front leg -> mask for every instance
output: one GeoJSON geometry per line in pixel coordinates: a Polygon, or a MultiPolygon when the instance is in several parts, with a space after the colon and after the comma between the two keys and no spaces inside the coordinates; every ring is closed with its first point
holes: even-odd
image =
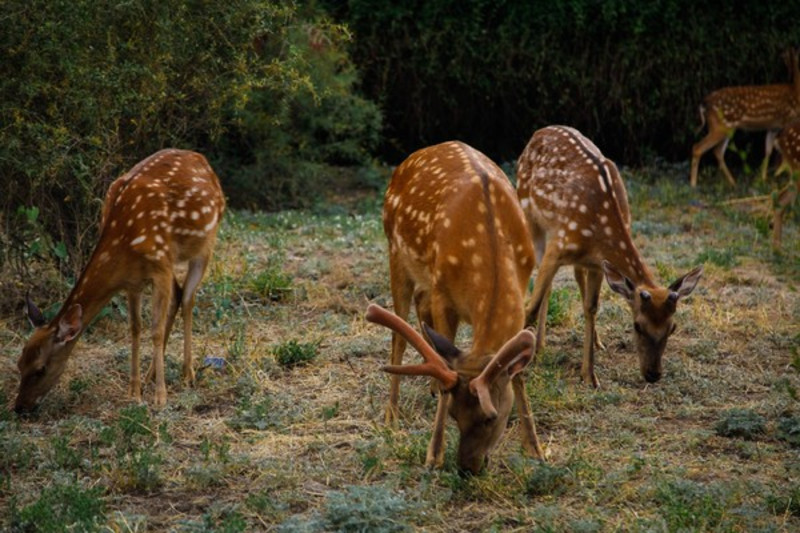
{"type": "Polygon", "coordinates": [[[428,448],[425,465],[429,468],[440,468],[444,462],[445,440],[445,428],[451,395],[445,392],[440,392],[438,396],[438,402],[431,440],[428,448]]]}
{"type": "Polygon", "coordinates": [[[536,431],[535,424],[525,389],[525,383],[520,372],[512,378],[512,383],[517,411],[520,421],[520,428],[523,448],[529,456],[541,460],[545,459],[544,453],[540,445],[536,431]]]}
{"type": "Polygon", "coordinates": [[[172,296],[172,276],[170,272],[168,276],[157,276],[153,281],[153,303],[152,326],[153,358],[151,366],[155,379],[155,391],[154,404],[157,408],[165,406],[167,397],[165,379],[164,346],[169,308],[172,296]]]}
{"type": "Polygon", "coordinates": [[[583,382],[595,388],[599,388],[599,382],[594,371],[595,355],[595,348],[600,343],[597,335],[595,322],[599,303],[599,297],[603,279],[603,275],[601,271],[590,269],[585,269],[585,285],[582,290],[585,324],[583,354],[583,358],[581,370],[581,375],[583,382]]]}

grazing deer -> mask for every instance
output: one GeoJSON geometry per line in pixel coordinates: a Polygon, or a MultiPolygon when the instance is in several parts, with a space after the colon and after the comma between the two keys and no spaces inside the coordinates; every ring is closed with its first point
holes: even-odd
{"type": "Polygon", "coordinates": [[[782,157],[781,163],[776,172],[776,177],[785,172],[789,174],[789,183],[777,193],[777,197],[774,202],[772,246],[777,250],[781,248],[782,238],[783,217],[787,209],[796,202],[800,185],[800,128],[800,122],[796,122],[782,130],[776,139],[776,146],[782,157]]]}
{"type": "Polygon", "coordinates": [[[561,266],[574,265],[574,274],[582,296],[585,324],[583,356],[581,375],[584,382],[595,387],[599,385],[594,369],[595,349],[602,348],[595,327],[603,272],[612,290],[623,296],[631,307],[641,373],[647,382],[656,382],[662,377],[662,357],[668,337],[675,331],[673,318],[678,300],[690,294],[701,277],[703,267],[697,267],[665,288],[658,285],[635,246],[630,234],[630,214],[625,187],[615,164],[603,156],[597,147],[575,129],[563,126],[551,126],[536,131],[520,157],[517,164],[518,196],[531,228],[538,269],[533,292],[528,306],[526,323],[530,325],[538,318],[537,353],[543,349],[548,300],[554,275],[561,266]]]}
{"type": "Polygon", "coordinates": [[[166,405],[166,391],[163,355],[167,338],[179,306],[183,309],[184,333],[183,381],[191,384],[194,379],[191,348],[192,311],[196,291],[203,277],[214,246],[217,230],[226,204],[217,176],[201,154],[184,150],[166,149],[151,155],[112,183],[105,199],[100,227],[100,237],[88,263],[57,315],[48,323],[37,307],[27,298],[27,314],[36,329],[24,347],[18,363],[21,379],[14,410],[20,413],[29,411],[57,382],[74,347],[84,329],[115,294],[123,289],[127,293],[132,341],[130,398],[141,401],[141,384],[139,370],[139,337],[141,329],[140,305],[142,290],[152,281],[153,293],[152,338],[154,354],[146,380],[155,379],[155,406],[166,405]],[[189,262],[183,287],[179,286],[174,274],[175,264],[189,262]]]}
{"type": "MultiPolygon", "coordinates": [[[[388,239],[392,299],[399,322],[405,323],[414,299],[417,315],[438,355],[424,348],[408,327],[401,328],[382,322],[393,329],[391,365],[384,369],[392,375],[386,418],[388,423],[396,421],[400,374],[428,375],[437,378],[441,392],[426,462],[427,466],[441,466],[444,454],[444,430],[448,410],[458,424],[460,435],[458,462],[462,471],[479,472],[507,424],[513,393],[521,421],[523,446],[530,455],[543,458],[520,373],[529,360],[532,337],[524,333],[524,292],[534,264],[533,251],[524,216],[514,196],[513,188],[502,170],[480,152],[460,142],[449,142],[421,149],[406,159],[395,171],[387,190],[383,211],[384,230],[388,239]],[[471,349],[463,352],[452,344],[460,321],[472,325],[473,341],[471,349]],[[407,339],[423,353],[430,365],[401,366],[407,339]]],[[[375,308],[371,308],[369,319],[377,314],[375,308]]]]}
{"type": "Polygon", "coordinates": [[[699,109],[701,117],[701,129],[707,122],[708,130],[707,135],[693,146],[692,153],[690,183],[692,187],[696,186],[700,158],[704,153],[713,148],[719,167],[731,185],[735,185],[735,181],[724,160],[724,155],[730,140],[736,129],[753,130],[767,130],[765,149],[765,158],[761,166],[761,177],[765,177],[776,134],[782,128],[800,118],[800,70],[797,50],[791,49],[786,52],[786,61],[791,73],[791,83],[785,84],[728,87],[717,90],[707,95],[699,109]]]}

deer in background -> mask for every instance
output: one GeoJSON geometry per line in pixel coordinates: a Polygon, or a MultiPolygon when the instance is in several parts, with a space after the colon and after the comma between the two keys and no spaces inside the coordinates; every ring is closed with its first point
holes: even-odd
{"type": "Polygon", "coordinates": [[[14,411],[21,413],[31,410],[59,379],[78,339],[88,324],[118,291],[127,292],[132,345],[129,396],[136,401],[141,401],[139,342],[141,327],[141,294],[146,285],[152,283],[153,290],[152,341],[154,354],[145,381],[155,380],[155,406],[164,406],[167,399],[163,358],[166,341],[177,311],[181,306],[184,326],[183,382],[194,382],[191,347],[192,311],[196,291],[203,277],[212,253],[225,202],[218,178],[203,155],[190,151],[167,149],[158,152],[143,160],[110,185],[103,207],[99,239],[87,265],[57,315],[48,323],[39,309],[27,298],[27,315],[36,329],[25,345],[18,363],[21,380],[14,411]],[[182,288],[177,282],[174,271],[178,263],[189,263],[182,288]]]}
{"type": "Polygon", "coordinates": [[[563,126],[549,126],[535,132],[519,159],[517,167],[517,194],[531,229],[538,268],[532,295],[527,308],[526,324],[538,323],[536,353],[540,352],[544,345],[547,304],[554,276],[561,266],[572,265],[582,298],[585,326],[581,378],[586,383],[598,388],[599,383],[594,370],[595,349],[603,349],[594,327],[603,275],[612,290],[625,298],[631,309],[641,374],[648,383],[657,382],[662,376],[662,358],[668,338],[676,329],[673,319],[678,301],[691,293],[702,275],[702,267],[697,267],[667,287],[659,286],[636,248],[630,233],[631,218],[625,187],[615,164],[603,156],[594,144],[575,129],[563,126]]]}
{"type": "Polygon", "coordinates": [[[785,172],[789,174],[789,183],[778,192],[774,202],[772,246],[777,250],[781,248],[782,238],[783,217],[787,209],[796,203],[800,181],[800,140],[800,122],[796,122],[782,130],[776,139],[776,146],[781,155],[781,164],[775,173],[776,177],[785,172]]]}
{"type": "Polygon", "coordinates": [[[707,122],[708,130],[706,136],[694,145],[692,151],[690,182],[692,188],[696,186],[700,158],[704,153],[713,148],[719,167],[731,185],[735,185],[735,181],[724,160],[724,155],[731,138],[736,129],[753,130],[767,130],[765,149],[765,158],[761,166],[761,177],[765,177],[767,168],[777,132],[782,128],[800,118],[800,70],[797,50],[789,49],[784,55],[791,74],[791,83],[785,84],[728,87],[717,90],[707,95],[699,109],[701,117],[701,129],[707,122]]]}
{"type": "Polygon", "coordinates": [[[367,317],[392,329],[391,364],[383,369],[392,374],[386,420],[392,424],[398,416],[399,374],[424,375],[434,377],[440,391],[433,432],[426,458],[427,466],[442,466],[444,455],[444,430],[448,411],[456,421],[460,434],[458,465],[464,472],[479,472],[505,429],[514,397],[520,418],[523,446],[530,455],[543,458],[520,372],[530,359],[533,336],[524,331],[524,293],[535,261],[527,227],[512,186],[501,169],[480,152],[460,142],[449,142],[421,149],[407,158],[394,172],[385,197],[382,220],[388,241],[392,299],[397,317],[390,320],[373,306],[367,317]],[[471,350],[461,351],[452,344],[461,321],[472,325],[473,339],[471,350]],[[426,347],[406,322],[413,298],[417,316],[435,352],[426,347]],[[428,364],[401,366],[407,340],[424,355],[428,364]]]}

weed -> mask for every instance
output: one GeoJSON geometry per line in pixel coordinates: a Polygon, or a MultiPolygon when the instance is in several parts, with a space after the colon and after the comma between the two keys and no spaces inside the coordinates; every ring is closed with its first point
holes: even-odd
{"type": "Polygon", "coordinates": [[[564,323],[569,314],[569,308],[570,304],[573,299],[574,290],[564,287],[552,289],[548,302],[547,322],[548,326],[558,326],[564,323]]]}
{"type": "Polygon", "coordinates": [[[568,487],[570,482],[570,473],[568,469],[564,467],[559,467],[543,463],[537,467],[525,482],[526,494],[530,496],[558,495],[564,493],[568,487]]]}
{"type": "Polygon", "coordinates": [[[785,441],[793,447],[800,448],[800,417],[787,415],[779,420],[777,427],[777,434],[778,438],[785,441]]]}
{"type": "Polygon", "coordinates": [[[733,248],[728,248],[721,250],[711,248],[703,251],[697,256],[695,262],[698,263],[710,263],[727,270],[739,264],[736,252],[733,248]]]}
{"type": "Polygon", "coordinates": [[[304,520],[298,517],[293,517],[279,526],[278,531],[284,532],[307,531],[369,532],[386,533],[412,531],[410,524],[414,506],[408,503],[403,496],[382,486],[349,486],[342,492],[333,492],[328,495],[323,513],[315,513],[310,519],[304,520]]]}
{"type": "Polygon", "coordinates": [[[67,470],[72,470],[78,468],[81,463],[81,457],[77,451],[70,445],[70,441],[67,436],[58,435],[52,438],[51,445],[53,452],[53,462],[58,467],[67,470]]]}
{"type": "Polygon", "coordinates": [[[800,484],[794,482],[791,486],[785,487],[781,487],[779,494],[768,494],[765,498],[766,505],[773,514],[780,516],[789,513],[800,518],[800,484]]]}
{"type": "Polygon", "coordinates": [[[136,405],[122,409],[116,425],[105,428],[101,433],[101,441],[106,445],[114,447],[118,470],[117,481],[123,487],[134,491],[151,492],[161,486],[160,467],[164,460],[158,450],[157,443],[170,441],[165,424],[156,427],[154,421],[150,418],[146,405],[136,405]]]}
{"type": "Polygon", "coordinates": [[[246,396],[241,398],[237,406],[236,413],[228,422],[231,427],[238,430],[247,429],[251,429],[264,430],[270,428],[281,427],[280,415],[274,407],[272,398],[266,394],[254,400],[252,396],[246,396]]]}
{"type": "Polygon", "coordinates": [[[722,416],[715,425],[715,432],[720,436],[732,438],[736,437],[750,440],[754,440],[759,436],[764,434],[766,429],[766,421],[764,417],[748,409],[735,408],[724,412],[722,416]]]}
{"type": "Polygon", "coordinates": [[[273,265],[260,272],[250,283],[250,288],[257,294],[272,301],[281,301],[285,300],[292,290],[292,277],[278,267],[273,265]]]}
{"type": "Polygon", "coordinates": [[[291,340],[279,345],[273,349],[273,353],[278,364],[282,367],[289,369],[299,366],[303,366],[314,360],[317,356],[318,342],[308,343],[301,343],[295,340],[291,340]]]}
{"type": "Polygon", "coordinates": [[[11,508],[11,530],[18,531],[56,532],[69,531],[82,531],[86,532],[99,530],[105,516],[105,504],[102,498],[102,489],[98,487],[84,489],[77,483],[60,484],[43,489],[36,501],[21,509],[16,509],[13,501],[11,508]]]}
{"type": "Polygon", "coordinates": [[[732,497],[731,492],[721,485],[715,484],[704,485],[690,480],[679,479],[660,483],[656,491],[656,500],[660,514],[667,524],[667,530],[672,531],[707,531],[717,529],[721,524],[729,501],[732,497]]]}

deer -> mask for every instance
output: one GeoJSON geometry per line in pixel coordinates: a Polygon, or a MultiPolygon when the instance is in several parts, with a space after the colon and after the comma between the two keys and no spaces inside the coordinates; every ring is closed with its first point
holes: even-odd
{"type": "Polygon", "coordinates": [[[530,359],[534,338],[524,330],[524,294],[534,263],[533,249],[524,217],[513,188],[503,171],[481,152],[461,142],[451,141],[420,149],[409,156],[394,171],[385,194],[383,209],[383,225],[388,244],[391,293],[395,315],[371,306],[366,318],[392,329],[390,364],[383,369],[392,375],[385,422],[393,425],[398,417],[399,380],[401,375],[429,376],[439,394],[432,435],[425,458],[427,467],[443,466],[447,413],[456,421],[459,432],[458,463],[461,473],[478,473],[487,465],[489,455],[506,428],[513,400],[518,410],[524,450],[530,455],[543,460],[521,373],[530,359]],[[472,346],[464,351],[453,345],[458,326],[463,322],[472,326],[472,346]],[[426,358],[423,365],[401,365],[408,341],[426,358]],[[428,344],[407,322],[412,300],[428,344]]]}
{"type": "Polygon", "coordinates": [[[772,245],[775,250],[780,250],[782,243],[783,216],[789,207],[795,204],[798,196],[798,187],[800,187],[800,149],[800,122],[795,122],[782,130],[776,138],[776,146],[781,156],[781,162],[775,173],[776,178],[784,173],[789,174],[789,183],[778,191],[774,199],[772,245]]]}
{"type": "Polygon", "coordinates": [[[196,293],[212,255],[217,233],[225,208],[225,199],[217,176],[203,155],[188,150],[164,149],[144,159],[111,183],[104,200],[97,243],[77,281],[55,317],[48,322],[29,296],[26,297],[26,313],[35,330],[24,345],[18,364],[21,380],[13,410],[20,414],[30,413],[58,381],[81,334],[113,296],[123,290],[127,295],[131,341],[131,372],[128,394],[132,400],[140,402],[142,397],[140,371],[141,298],[145,286],[152,285],[152,334],[153,356],[145,382],[155,381],[154,403],[158,408],[166,405],[167,396],[164,366],[164,352],[168,336],[179,307],[182,311],[184,334],[182,379],[185,384],[193,384],[195,375],[192,365],[192,312],[196,293]],[[176,266],[186,264],[186,274],[182,286],[177,281],[176,266]]]}
{"type": "Polygon", "coordinates": [[[673,320],[678,302],[691,294],[703,274],[702,264],[665,287],[658,284],[637,249],[631,235],[631,218],[626,189],[614,162],[604,157],[594,144],[574,128],[556,125],[537,129],[517,161],[517,194],[531,230],[537,265],[534,287],[526,308],[526,326],[537,324],[536,355],[544,349],[548,301],[554,277],[560,267],[572,265],[581,296],[585,322],[581,380],[596,389],[600,385],[595,372],[595,350],[604,349],[594,325],[604,276],[612,291],[622,296],[630,307],[641,376],[649,383],[656,383],[663,374],[662,359],[668,339],[677,328],[673,320]]]}
{"type": "Polygon", "coordinates": [[[798,50],[790,49],[785,52],[785,60],[790,70],[791,82],[786,84],[724,87],[708,94],[699,108],[701,120],[700,130],[708,124],[708,131],[705,137],[696,143],[692,149],[690,180],[691,187],[696,187],[700,157],[712,147],[720,169],[731,186],[735,186],[736,182],[725,162],[724,155],[731,138],[737,129],[750,130],[766,130],[765,157],[760,170],[761,179],[765,178],[776,135],[779,130],[800,118],[800,67],[798,67],[798,50]]]}

